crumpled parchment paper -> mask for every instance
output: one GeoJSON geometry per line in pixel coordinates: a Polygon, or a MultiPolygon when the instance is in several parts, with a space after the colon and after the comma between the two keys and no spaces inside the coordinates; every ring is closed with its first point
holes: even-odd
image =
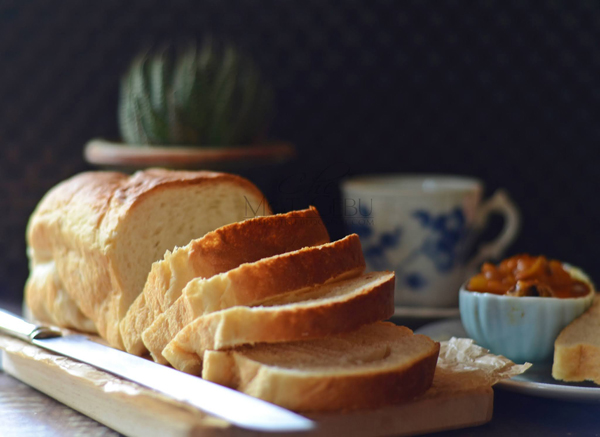
{"type": "Polygon", "coordinates": [[[472,339],[452,337],[449,341],[440,342],[440,351],[436,371],[436,377],[452,373],[456,378],[460,378],[462,387],[491,386],[500,381],[521,374],[531,367],[530,363],[519,365],[504,357],[492,354],[486,349],[475,344],[472,339]]]}

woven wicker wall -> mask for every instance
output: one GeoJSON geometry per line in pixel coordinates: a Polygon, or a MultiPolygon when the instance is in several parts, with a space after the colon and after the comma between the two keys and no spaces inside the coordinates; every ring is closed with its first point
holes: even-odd
{"type": "MultiPolygon", "coordinates": [[[[86,168],[80,151],[87,140],[94,136],[117,137],[115,111],[119,76],[137,50],[165,41],[180,42],[200,38],[207,32],[236,43],[253,54],[272,81],[278,94],[278,110],[272,131],[274,136],[294,142],[302,156],[287,172],[305,184],[293,199],[297,208],[312,201],[325,210],[335,201],[337,190],[312,184],[319,178],[334,179],[341,174],[384,171],[464,173],[484,178],[490,191],[501,186],[507,187],[524,212],[523,235],[512,251],[542,252],[580,265],[599,277],[595,260],[600,258],[600,233],[596,232],[600,208],[596,200],[600,131],[596,118],[600,113],[600,3],[591,1],[422,1],[362,0],[331,2],[319,0],[171,0],[90,1],[6,0],[0,3],[0,241],[0,298],[19,298],[26,275],[24,232],[27,218],[44,192],[60,180],[86,168]]],[[[276,180],[266,191],[284,209],[290,193],[282,193],[276,180]]],[[[325,212],[333,237],[344,233],[339,216],[325,212]]]]}

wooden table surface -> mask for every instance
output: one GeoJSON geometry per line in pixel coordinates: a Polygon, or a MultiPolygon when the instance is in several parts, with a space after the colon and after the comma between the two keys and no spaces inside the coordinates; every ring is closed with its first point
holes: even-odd
{"type": "MultiPolygon", "coordinates": [[[[490,423],[479,427],[445,432],[435,434],[440,437],[461,436],[600,436],[600,403],[590,404],[569,402],[538,398],[508,392],[496,389],[494,417],[490,423]]],[[[5,374],[0,371],[0,437],[7,437],[80,437],[120,436],[119,434],[65,406],[5,374]]]]}

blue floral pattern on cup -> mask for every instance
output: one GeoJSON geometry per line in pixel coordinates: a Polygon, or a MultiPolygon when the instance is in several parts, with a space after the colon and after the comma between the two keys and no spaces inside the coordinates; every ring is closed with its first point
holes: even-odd
{"type": "Polygon", "coordinates": [[[421,248],[421,252],[432,260],[439,272],[447,272],[451,270],[459,258],[459,244],[466,231],[466,222],[463,211],[458,207],[453,209],[447,214],[433,215],[423,210],[417,210],[412,214],[420,223],[422,227],[428,228],[432,231],[432,235],[425,240],[421,248]]]}
{"type": "MultiPolygon", "coordinates": [[[[466,220],[462,208],[456,207],[448,213],[436,215],[424,210],[416,210],[411,214],[423,228],[430,230],[430,235],[400,263],[393,266],[398,279],[404,286],[415,291],[421,289],[427,285],[427,279],[420,273],[416,271],[411,271],[410,266],[417,258],[424,256],[430,259],[440,273],[448,273],[455,267],[456,263],[461,262],[463,257],[460,244],[467,232],[466,220]]],[[[402,239],[403,230],[399,225],[389,231],[375,235],[372,227],[366,222],[358,224],[354,223],[350,224],[350,231],[358,234],[363,242],[364,254],[371,267],[377,270],[384,270],[391,265],[387,256],[387,252],[400,246],[402,239]]],[[[361,210],[361,216],[365,212],[361,210]]]]}

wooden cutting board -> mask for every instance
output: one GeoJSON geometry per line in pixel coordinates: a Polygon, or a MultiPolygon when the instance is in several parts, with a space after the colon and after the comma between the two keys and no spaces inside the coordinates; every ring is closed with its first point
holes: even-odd
{"type": "MultiPolygon", "coordinates": [[[[53,398],[127,436],[161,437],[168,436],[222,436],[226,437],[259,435],[231,425],[225,421],[207,415],[193,408],[165,397],[151,390],[113,376],[89,366],[51,353],[12,338],[0,335],[1,365],[5,372],[53,398]]],[[[491,387],[478,387],[465,389],[464,378],[457,374],[438,371],[431,389],[423,396],[405,404],[369,411],[316,415],[309,416],[318,422],[318,428],[310,433],[310,437],[340,435],[351,437],[396,436],[414,435],[438,431],[481,425],[491,420],[493,407],[493,391],[491,387]]]]}

